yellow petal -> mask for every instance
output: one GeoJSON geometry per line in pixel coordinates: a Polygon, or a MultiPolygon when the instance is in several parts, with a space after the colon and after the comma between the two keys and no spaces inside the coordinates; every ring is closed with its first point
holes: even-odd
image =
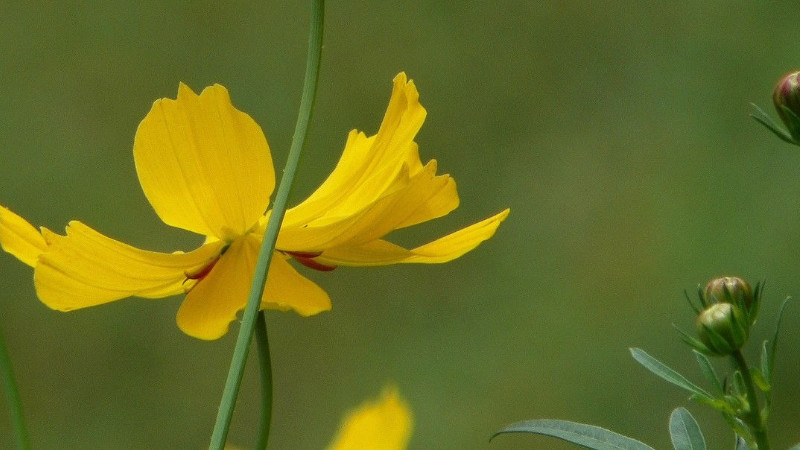
{"type": "Polygon", "coordinates": [[[395,76],[393,92],[383,121],[377,135],[369,137],[354,130],[350,133],[342,155],[335,169],[324,183],[302,203],[288,211],[284,223],[289,226],[302,226],[323,216],[329,217],[348,216],[364,209],[381,197],[393,186],[398,173],[404,169],[407,177],[416,175],[422,168],[416,145],[413,140],[423,123],[426,115],[425,109],[419,104],[419,95],[413,82],[408,82],[404,72],[395,76]]]}
{"type": "Polygon", "coordinates": [[[396,387],[391,386],[384,389],[379,399],[371,402],[366,402],[357,409],[349,413],[341,424],[338,434],[333,443],[329,445],[328,450],[402,450],[407,448],[413,426],[411,410],[400,396],[396,387]]]}
{"type": "Polygon", "coordinates": [[[215,260],[220,252],[223,243],[217,242],[208,244],[188,253],[163,253],[141,250],[105,236],[79,222],[73,221],[67,226],[67,236],[59,236],[53,233],[48,233],[49,247],[39,258],[34,277],[37,293],[41,301],[53,309],[67,311],[101,304],[131,296],[151,298],[160,298],[183,293],[187,274],[195,273],[215,260]]]}
{"type": "Polygon", "coordinates": [[[198,96],[186,85],[180,84],[177,100],[159,99],[138,127],[134,144],[134,158],[139,179],[146,196],[162,220],[169,225],[230,241],[246,232],[266,210],[274,184],[274,171],[267,141],[260,127],[246,114],[236,109],[231,103],[228,91],[220,85],[209,86],[198,96]]]}
{"type": "Polygon", "coordinates": [[[448,175],[439,175],[434,177],[436,169],[436,161],[432,160],[419,172],[414,176],[419,177],[425,177],[425,169],[432,166],[434,171],[429,175],[433,178],[427,181],[434,183],[437,181],[443,181],[443,184],[424,187],[419,197],[414,200],[413,208],[409,208],[410,214],[402,221],[395,225],[395,229],[403,228],[444,216],[458,207],[460,201],[458,195],[455,180],[448,175]]]}
{"type": "Polygon", "coordinates": [[[310,316],[331,309],[330,299],[327,293],[317,285],[297,272],[289,263],[286,256],[279,253],[273,257],[262,302],[262,308],[276,309],[285,311],[290,309],[303,316],[310,316]]]}
{"type": "Polygon", "coordinates": [[[22,218],[4,207],[0,206],[0,244],[5,251],[29,266],[34,267],[39,256],[43,252],[48,248],[44,238],[40,232],[35,229],[32,225],[22,218]]]}
{"type": "MultiPolygon", "coordinates": [[[[197,338],[211,340],[221,337],[227,333],[231,322],[235,320],[238,312],[246,306],[261,240],[251,234],[233,242],[213,268],[210,273],[193,287],[182,304],[177,315],[178,326],[186,333],[197,338]]],[[[284,310],[292,309],[302,315],[309,315],[330,309],[330,301],[328,295],[314,283],[298,274],[289,264],[281,253],[277,253],[273,256],[261,307],[284,310]]]]}
{"type": "Polygon", "coordinates": [[[498,214],[429,243],[410,250],[383,240],[378,240],[352,247],[344,246],[327,250],[314,260],[327,265],[370,266],[385,265],[399,263],[444,263],[457,258],[475,248],[482,242],[493,236],[500,224],[508,215],[511,210],[507,209],[498,214]]]}
{"type": "Polygon", "coordinates": [[[344,211],[351,199],[347,199],[344,203],[331,205],[325,215],[311,222],[301,225],[284,223],[278,242],[278,248],[293,251],[315,251],[342,246],[356,246],[380,238],[396,229],[447,214],[458,205],[458,198],[455,187],[455,183],[448,175],[436,176],[436,161],[431,161],[419,172],[409,179],[407,170],[398,175],[397,183],[388,189],[383,196],[366,205],[356,200],[354,204],[365,205],[359,210],[344,211]]]}

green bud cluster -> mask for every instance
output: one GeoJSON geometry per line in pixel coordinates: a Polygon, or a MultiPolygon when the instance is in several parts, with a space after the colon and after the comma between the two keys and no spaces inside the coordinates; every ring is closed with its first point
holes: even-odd
{"type": "Polygon", "coordinates": [[[702,308],[697,311],[696,328],[699,340],[692,339],[688,341],[692,346],[706,354],[716,356],[727,356],[739,350],[746,342],[759,311],[762,285],[757,284],[755,289],[746,281],[741,278],[728,276],[715,278],[709,281],[704,288],[697,287],[702,308]]]}
{"type": "Polygon", "coordinates": [[[725,276],[716,278],[709,281],[706,285],[701,295],[704,307],[717,303],[727,303],[735,305],[739,308],[746,314],[749,326],[752,326],[756,319],[760,306],[760,285],[757,285],[755,291],[748,282],[738,277],[725,276]]]}

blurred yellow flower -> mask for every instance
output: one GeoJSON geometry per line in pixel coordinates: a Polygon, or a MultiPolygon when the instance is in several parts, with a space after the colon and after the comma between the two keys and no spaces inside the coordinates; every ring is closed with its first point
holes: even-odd
{"type": "Polygon", "coordinates": [[[396,387],[391,386],[384,389],[379,399],[364,403],[346,416],[341,425],[337,436],[326,450],[403,450],[407,447],[413,427],[411,411],[399,394],[396,387]]]}
{"type": "MultiPolygon", "coordinates": [[[[393,384],[384,388],[379,398],[362,403],[359,407],[351,411],[343,418],[336,437],[326,450],[402,450],[406,449],[413,427],[413,418],[409,407],[401,397],[397,389],[393,384]]],[[[230,444],[225,446],[225,450],[242,450],[242,448],[230,444]]]]}
{"type": "MultiPolygon", "coordinates": [[[[160,218],[167,224],[206,236],[203,245],[189,252],[161,253],[141,250],[105,236],[77,221],[70,222],[63,237],[44,228],[39,231],[7,208],[0,207],[0,242],[5,250],[35,269],[35,286],[40,300],[53,309],[67,311],[101,304],[132,296],[158,298],[187,293],[177,315],[177,323],[186,334],[206,340],[224,336],[237,313],[244,307],[269,214],[269,200],[276,180],[266,136],[252,118],[233,107],[227,90],[219,84],[205,88],[199,96],[182,83],[176,99],[158,99],[139,126],[134,141],[134,160],[142,190],[160,218]]],[[[355,130],[350,133],[339,163],[323,184],[305,200],[285,214],[260,308],[293,310],[306,317],[331,308],[327,293],[292,267],[289,258],[316,270],[331,270],[338,265],[367,266],[400,263],[441,263],[457,258],[492,236],[508,210],[417,248],[407,249],[381,239],[391,231],[443,216],[459,206],[455,183],[449,175],[437,175],[435,159],[422,166],[414,138],[426,117],[414,84],[402,73],[395,77],[391,99],[378,134],[369,137],[355,130]]]]}

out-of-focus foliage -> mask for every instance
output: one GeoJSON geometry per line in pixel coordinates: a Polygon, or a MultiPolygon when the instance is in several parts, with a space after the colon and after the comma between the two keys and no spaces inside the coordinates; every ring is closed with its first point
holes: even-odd
{"type": "MultiPolygon", "coordinates": [[[[320,94],[295,199],[305,198],[333,168],[350,128],[377,131],[395,73],[404,69],[419,87],[429,118],[418,138],[423,161],[433,158],[458,181],[463,206],[445,219],[395,236],[410,245],[452,230],[487,212],[511,206],[513,213],[490,243],[445,266],[408,266],[307,274],[331,293],[334,309],[308,320],[285,312],[268,314],[275,371],[274,448],[320,449],[335,432],[342,413],[377,391],[386,379],[395,379],[416,416],[411,448],[562,448],[546,438],[514,436],[488,444],[489,436],[506,424],[532,417],[553,417],[596,424],[666,449],[670,445],[666,422],[674,407],[689,404],[682,393],[648,374],[629,357],[628,346],[643,347],[688,376],[697,369],[670,324],[690,328],[694,317],[681,292],[718,275],[737,274],[750,279],[767,279],[762,320],[770,324],[784,295],[800,293],[800,154],[749,119],[750,101],[769,107],[774,82],[800,65],[800,54],[793,53],[800,31],[785,5],[713,1],[686,5],[633,2],[359,2],[339,1],[328,4],[320,94]]],[[[216,81],[227,86],[236,105],[263,126],[279,168],[284,162],[299,103],[309,14],[304,2],[152,2],[74,5],[10,2],[0,17],[0,202],[34,222],[58,230],[75,217],[117,239],[165,252],[198,244],[180,230],[165,230],[140,191],[132,160],[133,133],[155,98],[173,96],[180,80],[197,90],[216,81]]],[[[5,254],[0,259],[1,322],[13,358],[35,448],[201,448],[208,442],[235,335],[210,343],[187,338],[173,324],[179,300],[131,300],[67,314],[50,311],[35,299],[30,269],[5,254]]],[[[800,420],[798,322],[790,310],[785,318],[771,421],[776,448],[798,441],[789,432],[800,420]]],[[[256,365],[251,363],[231,434],[232,443],[249,446],[258,414],[256,365]]],[[[731,444],[717,415],[691,407],[713,448],[731,444]]],[[[0,436],[8,436],[8,421],[0,415],[0,436]]]]}

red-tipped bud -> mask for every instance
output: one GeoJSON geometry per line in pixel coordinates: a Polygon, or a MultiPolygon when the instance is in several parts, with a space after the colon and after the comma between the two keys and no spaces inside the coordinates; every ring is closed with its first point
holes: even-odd
{"type": "Polygon", "coordinates": [[[709,281],[706,286],[704,292],[704,300],[707,305],[714,303],[730,303],[747,310],[753,307],[754,299],[754,293],[752,288],[748,282],[738,277],[719,277],[709,281]]]}
{"type": "Polygon", "coordinates": [[[773,101],[777,111],[781,119],[787,127],[792,137],[797,140],[800,139],[800,72],[794,72],[784,76],[777,84],[773,93],[773,101]]]}

